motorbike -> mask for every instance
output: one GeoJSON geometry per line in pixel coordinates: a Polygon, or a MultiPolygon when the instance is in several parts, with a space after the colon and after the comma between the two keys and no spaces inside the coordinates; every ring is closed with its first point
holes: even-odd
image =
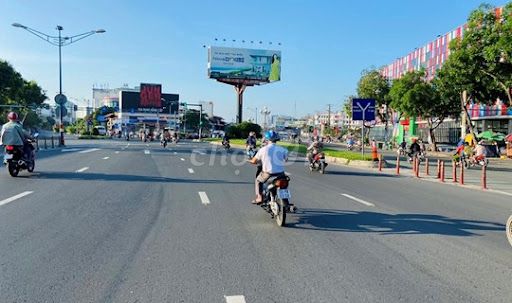
{"type": "Polygon", "coordinates": [[[467,160],[468,164],[467,168],[471,168],[477,166],[481,167],[486,166],[488,166],[489,162],[489,161],[486,157],[482,157],[477,160],[475,157],[473,157],[467,160]]]}
{"type": "Polygon", "coordinates": [[[165,148],[167,147],[168,141],[167,139],[163,138],[163,140],[162,138],[160,142],[161,146],[163,146],[165,148]]]}
{"type": "Polygon", "coordinates": [[[408,162],[411,163],[413,162],[413,158],[416,157],[420,163],[424,161],[425,161],[425,153],[423,152],[417,152],[415,153],[409,153],[408,156],[408,162]]]}
{"type": "MultiPolygon", "coordinates": [[[[4,163],[7,167],[9,174],[13,177],[17,177],[21,170],[26,170],[29,172],[33,172],[35,168],[35,147],[33,146],[34,140],[28,140],[28,142],[30,149],[29,159],[23,159],[24,154],[22,146],[15,146],[9,145],[5,146],[4,163]]],[[[37,138],[37,134],[35,137],[37,138]]]]}
{"type": "Polygon", "coordinates": [[[230,149],[230,142],[228,141],[224,141],[223,140],[222,145],[226,151],[229,151],[230,149]]]}
{"type": "Polygon", "coordinates": [[[508,240],[511,246],[512,244],[512,214],[508,219],[506,225],[506,235],[508,240]]]}
{"type": "Polygon", "coordinates": [[[256,148],[255,146],[251,146],[247,149],[247,153],[248,159],[252,159],[256,154],[256,148]]]}
{"type": "Polygon", "coordinates": [[[317,171],[318,171],[322,174],[326,173],[325,172],[325,168],[327,165],[326,161],[325,160],[325,154],[322,152],[321,152],[314,155],[313,160],[309,167],[310,168],[310,172],[317,171]]]}
{"type": "Polygon", "coordinates": [[[296,206],[290,202],[291,195],[288,188],[290,179],[287,175],[283,174],[269,179],[263,186],[263,201],[260,205],[264,210],[270,214],[272,219],[275,219],[278,226],[285,226],[286,222],[286,213],[295,213],[297,210],[296,206]]]}
{"type": "Polygon", "coordinates": [[[407,154],[407,153],[406,149],[400,146],[397,151],[397,154],[400,156],[406,156],[407,154]]]}

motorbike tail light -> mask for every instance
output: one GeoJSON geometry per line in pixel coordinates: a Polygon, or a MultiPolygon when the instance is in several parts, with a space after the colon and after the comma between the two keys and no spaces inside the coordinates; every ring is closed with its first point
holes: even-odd
{"type": "Polygon", "coordinates": [[[15,146],[7,145],[6,148],[7,151],[14,151],[15,148],[13,147],[15,146]]]}
{"type": "Polygon", "coordinates": [[[288,180],[284,179],[278,179],[280,180],[276,180],[274,183],[275,186],[281,188],[287,188],[288,186],[288,180]]]}

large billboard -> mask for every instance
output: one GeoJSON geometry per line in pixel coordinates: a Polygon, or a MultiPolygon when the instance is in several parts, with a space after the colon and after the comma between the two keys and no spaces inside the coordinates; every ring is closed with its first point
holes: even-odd
{"type": "Polygon", "coordinates": [[[177,114],[179,106],[179,94],[169,94],[163,93],[158,100],[160,104],[156,107],[156,103],[152,104],[148,104],[147,98],[144,102],[143,100],[142,87],[141,88],[141,92],[127,91],[120,91],[120,98],[121,112],[126,113],[163,113],[165,110],[165,113],[169,113],[169,105],[170,107],[171,114],[177,114]]]}
{"type": "Polygon", "coordinates": [[[281,77],[281,52],[273,50],[249,49],[238,48],[216,47],[213,46],[209,48],[208,59],[208,76],[213,79],[226,80],[234,79],[239,80],[250,80],[264,82],[272,82],[279,81],[281,77]]]}
{"type": "Polygon", "coordinates": [[[146,108],[162,108],[161,84],[151,84],[141,83],[140,90],[140,106],[146,108]]]}

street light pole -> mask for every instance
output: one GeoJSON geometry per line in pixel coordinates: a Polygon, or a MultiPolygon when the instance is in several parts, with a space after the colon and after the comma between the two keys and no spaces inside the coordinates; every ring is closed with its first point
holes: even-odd
{"type": "Polygon", "coordinates": [[[64,102],[59,103],[60,113],[60,123],[59,127],[60,135],[59,145],[64,146],[64,141],[63,116],[64,111],[63,107],[66,102],[65,96],[63,96],[62,91],[62,47],[73,43],[83,39],[89,36],[99,33],[103,33],[107,32],[103,29],[94,30],[83,33],[78,35],[62,37],[61,32],[64,28],[58,24],[56,28],[58,31],[58,36],[52,36],[26,26],[19,23],[13,23],[12,26],[23,29],[45,41],[55,46],[58,46],[59,50],[59,100],[64,100],[64,102]]]}

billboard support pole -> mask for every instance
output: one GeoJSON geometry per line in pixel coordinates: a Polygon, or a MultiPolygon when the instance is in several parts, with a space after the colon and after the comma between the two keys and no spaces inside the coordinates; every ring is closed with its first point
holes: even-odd
{"type": "Polygon", "coordinates": [[[236,84],[235,86],[235,90],[237,94],[237,101],[238,109],[237,122],[238,124],[242,123],[242,119],[243,101],[243,94],[246,88],[246,85],[244,84],[236,84]]]}

